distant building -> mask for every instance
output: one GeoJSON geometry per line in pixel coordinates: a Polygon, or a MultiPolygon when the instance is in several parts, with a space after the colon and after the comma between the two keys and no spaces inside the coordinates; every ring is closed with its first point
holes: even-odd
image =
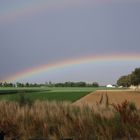
{"type": "Polygon", "coordinates": [[[110,84],[106,85],[107,88],[115,88],[115,86],[110,84]]]}

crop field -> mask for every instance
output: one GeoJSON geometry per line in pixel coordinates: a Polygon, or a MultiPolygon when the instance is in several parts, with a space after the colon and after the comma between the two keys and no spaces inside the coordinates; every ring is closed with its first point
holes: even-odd
{"type": "Polygon", "coordinates": [[[68,101],[73,102],[90,93],[91,92],[93,92],[99,89],[103,89],[105,88],[100,88],[84,87],[86,88],[79,87],[75,87],[71,88],[67,87],[61,88],[57,87],[51,88],[53,87],[50,87],[46,88],[0,88],[0,100],[4,99],[9,100],[14,100],[14,101],[18,100],[21,95],[23,95],[27,98],[34,101],[37,100],[46,100],[53,101],[51,100],[62,101],[68,101]]]}
{"type": "Polygon", "coordinates": [[[140,98],[140,91],[120,90],[111,90],[103,88],[0,88],[0,130],[4,131],[5,135],[5,140],[17,139],[26,140],[30,138],[45,138],[49,140],[60,140],[65,137],[69,137],[78,140],[112,140],[140,139],[140,111],[135,105],[137,106],[139,102],[140,98]],[[33,100],[32,104],[21,104],[21,102],[17,102],[22,95],[26,96],[26,100],[27,99],[33,100]],[[97,111],[94,109],[93,104],[96,106],[97,111]],[[112,104],[115,103],[111,108],[110,109],[110,104],[112,104]],[[131,104],[132,101],[136,104],[131,104]],[[7,99],[7,101],[2,99],[7,99]],[[62,101],[64,102],[57,102],[62,101]]]}
{"type": "Polygon", "coordinates": [[[140,91],[128,90],[98,90],[98,91],[91,93],[78,100],[73,104],[77,105],[81,105],[80,106],[84,104],[88,105],[89,106],[93,106],[91,107],[97,108],[97,103],[100,106],[104,107],[109,106],[111,106],[113,104],[120,104],[125,101],[127,100],[127,101],[136,105],[136,107],[140,109],[140,91]]]}
{"type": "Polygon", "coordinates": [[[31,106],[29,105],[22,106],[16,102],[6,101],[0,101],[0,131],[3,130],[5,134],[5,140],[17,139],[22,140],[27,140],[30,138],[37,138],[51,140],[60,140],[65,137],[73,138],[75,140],[126,140],[131,139],[140,140],[140,111],[132,108],[128,102],[124,102],[119,105],[115,105],[112,111],[111,117],[106,117],[100,114],[95,112],[93,109],[86,106],[80,107],[74,106],[67,102],[61,102],[35,101],[31,106]]]}

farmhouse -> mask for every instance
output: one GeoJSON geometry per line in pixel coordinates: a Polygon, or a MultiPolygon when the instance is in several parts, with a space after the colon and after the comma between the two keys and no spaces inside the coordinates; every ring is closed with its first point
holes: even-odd
{"type": "Polygon", "coordinates": [[[108,88],[114,88],[116,87],[110,84],[109,84],[105,86],[108,88]]]}

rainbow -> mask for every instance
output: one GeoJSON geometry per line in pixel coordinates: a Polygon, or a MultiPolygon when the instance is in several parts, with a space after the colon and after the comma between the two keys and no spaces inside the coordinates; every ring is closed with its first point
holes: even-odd
{"type": "Polygon", "coordinates": [[[89,5],[93,4],[94,5],[98,4],[102,4],[111,2],[111,0],[95,0],[91,1],[85,0],[65,0],[67,1],[61,0],[32,0],[28,1],[24,0],[25,1],[15,2],[17,3],[12,2],[7,5],[7,4],[0,6],[0,23],[7,22],[15,21],[15,19],[22,18],[24,16],[30,16],[35,14],[39,12],[50,10],[54,10],[63,9],[64,7],[68,7],[82,5],[89,4],[89,5]]]}
{"type": "Polygon", "coordinates": [[[109,63],[114,62],[112,63],[118,62],[122,63],[123,62],[129,62],[131,63],[140,61],[140,54],[117,54],[119,55],[115,54],[116,55],[111,54],[113,55],[95,55],[87,56],[79,58],[71,59],[66,60],[53,63],[43,65],[39,65],[39,66],[27,69],[19,72],[4,79],[3,81],[11,82],[15,82],[25,78],[29,78],[31,76],[36,76],[37,74],[46,73],[53,70],[58,70],[62,68],[74,67],[78,65],[83,65],[87,63],[95,64],[96,63],[101,64],[105,63],[109,63]]]}

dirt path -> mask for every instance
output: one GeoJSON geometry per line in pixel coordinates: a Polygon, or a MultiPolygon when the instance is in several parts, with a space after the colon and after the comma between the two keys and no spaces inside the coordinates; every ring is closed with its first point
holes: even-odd
{"type": "Polygon", "coordinates": [[[132,102],[136,104],[136,107],[140,109],[140,91],[124,90],[111,90],[107,91],[103,90],[101,90],[91,93],[84,97],[78,100],[74,103],[74,105],[83,106],[81,105],[86,105],[90,106],[94,108],[97,108],[97,106],[103,107],[103,108],[113,103],[114,104],[119,104],[126,100],[130,102],[132,102]]]}

